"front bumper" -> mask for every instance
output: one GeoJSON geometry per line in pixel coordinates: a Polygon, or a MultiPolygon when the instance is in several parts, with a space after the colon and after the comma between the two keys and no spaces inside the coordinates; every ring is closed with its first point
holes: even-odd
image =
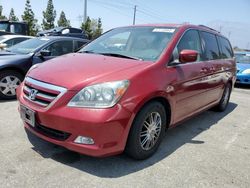
{"type": "Polygon", "coordinates": [[[134,116],[120,104],[115,105],[113,108],[103,109],[73,108],[67,106],[67,103],[75,93],[68,91],[48,109],[40,107],[36,104],[24,98],[21,85],[18,90],[17,93],[20,104],[27,107],[35,112],[36,126],[33,127],[26,123],[24,123],[26,129],[33,133],[37,136],[47,141],[64,147],[70,150],[84,154],[98,157],[114,155],[123,152],[125,147],[128,134],[134,116]],[[79,136],[91,137],[94,141],[93,145],[78,144],[73,141],[79,136]]]}
{"type": "Polygon", "coordinates": [[[250,84],[250,74],[244,74],[238,73],[237,76],[236,83],[241,84],[250,84]]]}

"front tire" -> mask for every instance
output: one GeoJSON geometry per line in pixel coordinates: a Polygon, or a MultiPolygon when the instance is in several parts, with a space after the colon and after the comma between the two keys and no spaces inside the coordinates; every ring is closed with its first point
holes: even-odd
{"type": "Polygon", "coordinates": [[[163,137],[164,137],[166,128],[166,112],[164,107],[161,103],[157,102],[152,102],[143,107],[142,109],[136,116],[131,128],[128,139],[125,151],[130,156],[135,159],[139,159],[140,160],[145,159],[149,157],[155,153],[159,146],[163,137]]]}
{"type": "Polygon", "coordinates": [[[1,71],[0,74],[0,99],[6,99],[4,100],[15,99],[16,97],[16,89],[21,83],[24,77],[23,76],[23,75],[18,72],[9,70],[5,71],[1,71]]]}

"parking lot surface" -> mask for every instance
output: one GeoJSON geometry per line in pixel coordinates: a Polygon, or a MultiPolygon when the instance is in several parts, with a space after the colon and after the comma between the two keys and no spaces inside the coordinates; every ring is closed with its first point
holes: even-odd
{"type": "Polygon", "coordinates": [[[34,136],[30,133],[26,133],[24,129],[17,110],[18,101],[0,101],[0,187],[115,187],[221,187],[250,187],[250,88],[236,88],[233,92],[227,111],[220,113],[211,111],[207,111],[182,124],[176,128],[169,130],[160,147],[156,154],[147,160],[141,161],[136,161],[123,154],[118,156],[100,159],[81,155],[44,141],[34,136]]]}

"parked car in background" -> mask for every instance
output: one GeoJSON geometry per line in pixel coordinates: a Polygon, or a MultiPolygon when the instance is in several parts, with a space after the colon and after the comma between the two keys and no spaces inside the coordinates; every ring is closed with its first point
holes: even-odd
{"type": "Polygon", "coordinates": [[[37,38],[30,39],[13,46],[9,48],[4,51],[0,52],[0,99],[11,99],[15,98],[16,94],[15,90],[22,81],[25,75],[32,65],[46,61],[55,57],[74,52],[88,42],[88,40],[78,38],[68,37],[41,37],[37,38]]]}
{"type": "Polygon", "coordinates": [[[135,159],[144,159],[151,156],[157,149],[167,129],[175,126],[181,122],[207,109],[213,108],[219,111],[224,111],[227,107],[230,97],[231,91],[236,79],[236,68],[233,52],[229,40],[218,32],[204,26],[184,25],[166,25],[148,25],[117,28],[107,32],[81,49],[78,53],[56,58],[44,64],[40,64],[30,70],[25,79],[17,91],[21,116],[27,129],[43,139],[83,154],[94,156],[103,156],[114,155],[125,151],[135,159]]]}
{"type": "Polygon", "coordinates": [[[29,39],[34,38],[34,37],[22,35],[4,35],[0,36],[0,49],[3,49],[8,48],[19,43],[29,39]]]}
{"type": "Polygon", "coordinates": [[[28,35],[29,35],[29,27],[27,23],[25,22],[14,21],[4,20],[0,20],[0,36],[2,35],[11,34],[28,35]]]}
{"type": "Polygon", "coordinates": [[[39,32],[37,34],[38,37],[43,36],[63,36],[74,37],[86,39],[88,38],[84,31],[82,29],[70,27],[57,27],[52,29],[39,32]]]}
{"type": "Polygon", "coordinates": [[[250,84],[250,52],[241,51],[239,52],[235,52],[235,54],[237,65],[237,78],[236,83],[243,84],[250,84]]]}

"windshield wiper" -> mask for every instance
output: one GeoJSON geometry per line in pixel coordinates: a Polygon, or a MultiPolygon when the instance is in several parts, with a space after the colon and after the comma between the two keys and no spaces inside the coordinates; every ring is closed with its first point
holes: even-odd
{"type": "Polygon", "coordinates": [[[138,60],[142,61],[143,59],[131,56],[121,54],[111,53],[97,53],[99,54],[107,56],[111,56],[115,57],[126,58],[131,59],[138,60]]]}
{"type": "Polygon", "coordinates": [[[11,50],[9,50],[8,48],[3,51],[11,52],[11,50]]]}
{"type": "Polygon", "coordinates": [[[78,53],[90,53],[94,54],[97,53],[91,50],[87,50],[85,51],[78,51],[78,53]]]}

